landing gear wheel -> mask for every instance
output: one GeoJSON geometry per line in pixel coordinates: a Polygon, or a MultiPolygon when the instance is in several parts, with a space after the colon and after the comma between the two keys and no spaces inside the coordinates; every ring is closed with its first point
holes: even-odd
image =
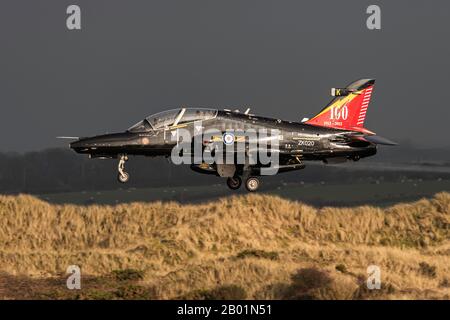
{"type": "Polygon", "coordinates": [[[230,189],[235,190],[239,189],[242,183],[242,179],[239,177],[230,177],[228,178],[227,179],[227,185],[230,189]]]}
{"type": "Polygon", "coordinates": [[[258,178],[254,177],[249,177],[246,181],[245,185],[246,189],[250,192],[254,192],[255,191],[259,188],[260,182],[258,178]]]}
{"type": "Polygon", "coordinates": [[[119,182],[124,183],[128,182],[130,177],[129,173],[125,172],[121,173],[118,173],[118,176],[117,177],[119,182]]]}

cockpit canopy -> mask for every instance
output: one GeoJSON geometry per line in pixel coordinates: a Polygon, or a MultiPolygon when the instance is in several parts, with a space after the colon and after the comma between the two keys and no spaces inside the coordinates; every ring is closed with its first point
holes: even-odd
{"type": "Polygon", "coordinates": [[[176,126],[182,124],[202,120],[202,121],[212,119],[216,117],[218,111],[214,109],[200,108],[179,108],[177,109],[173,109],[157,113],[147,117],[143,120],[137,123],[128,129],[128,131],[133,132],[143,132],[176,126]]]}

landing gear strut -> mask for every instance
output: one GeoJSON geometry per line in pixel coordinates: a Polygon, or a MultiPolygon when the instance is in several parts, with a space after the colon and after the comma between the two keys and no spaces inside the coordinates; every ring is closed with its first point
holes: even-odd
{"type": "Polygon", "coordinates": [[[242,179],[240,177],[236,176],[237,177],[231,177],[227,178],[227,185],[230,189],[235,190],[239,189],[242,183],[242,179]]]}
{"type": "Polygon", "coordinates": [[[120,155],[119,156],[118,171],[118,175],[117,177],[119,182],[124,183],[128,182],[130,177],[129,172],[128,174],[125,170],[125,163],[128,159],[128,157],[126,155],[122,154],[120,155]]]}

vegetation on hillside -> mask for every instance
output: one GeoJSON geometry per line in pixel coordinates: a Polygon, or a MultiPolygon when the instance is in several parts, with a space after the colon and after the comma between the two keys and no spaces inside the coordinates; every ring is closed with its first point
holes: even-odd
{"type": "Polygon", "coordinates": [[[439,193],[432,198],[385,208],[366,206],[347,208],[322,207],[318,208],[272,196],[253,194],[225,198],[199,205],[183,205],[173,202],[134,203],[111,206],[97,206],[53,205],[27,195],[13,196],[0,196],[0,298],[125,299],[231,299],[369,299],[450,298],[450,193],[439,193]],[[72,291],[65,288],[66,268],[70,265],[79,265],[82,271],[82,289],[72,291]],[[368,265],[378,265],[381,269],[382,290],[366,289],[367,269],[368,265]]]}

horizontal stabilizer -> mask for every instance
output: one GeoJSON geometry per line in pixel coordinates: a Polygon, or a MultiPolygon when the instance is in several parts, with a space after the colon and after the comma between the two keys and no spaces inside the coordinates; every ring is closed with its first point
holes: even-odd
{"type": "Polygon", "coordinates": [[[79,138],[80,137],[66,136],[59,136],[55,138],[60,139],[65,139],[74,140],[78,140],[79,138]]]}

